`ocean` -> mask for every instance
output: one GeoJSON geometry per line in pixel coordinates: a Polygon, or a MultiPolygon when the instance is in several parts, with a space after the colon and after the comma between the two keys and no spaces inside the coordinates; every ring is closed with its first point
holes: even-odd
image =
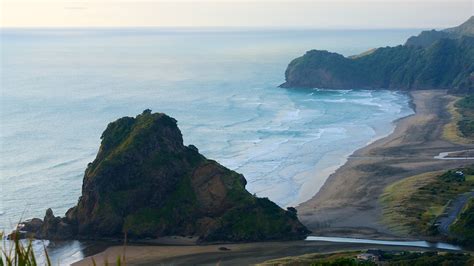
{"type": "Polygon", "coordinates": [[[290,61],[311,49],[324,49],[348,55],[358,54],[374,47],[400,44],[420,30],[349,30],[201,28],[141,28],[121,29],[1,29],[0,190],[0,231],[10,231],[17,221],[33,217],[42,217],[50,206],[56,215],[62,215],[78,201],[85,167],[95,158],[100,142],[100,137],[107,124],[123,116],[134,116],[149,108],[156,112],[163,112],[177,119],[186,144],[193,144],[206,156],[244,175],[248,181],[247,190],[261,197],[268,197],[283,207],[294,206],[312,197],[320,188],[329,174],[344,162],[351,153],[372,141],[393,131],[393,121],[413,113],[409,106],[408,96],[400,92],[359,90],[355,89],[327,91],[319,89],[282,89],[277,86],[284,82],[284,71],[290,61]]]}

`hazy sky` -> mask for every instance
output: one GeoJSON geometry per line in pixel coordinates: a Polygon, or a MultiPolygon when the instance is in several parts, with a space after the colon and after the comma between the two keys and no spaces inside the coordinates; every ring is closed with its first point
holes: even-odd
{"type": "Polygon", "coordinates": [[[88,27],[92,26],[107,27],[136,26],[217,26],[280,27],[343,28],[440,28],[458,25],[474,14],[474,0],[449,0],[441,1],[419,0],[371,0],[367,1],[347,0],[315,0],[311,1],[295,0],[291,1],[287,0],[281,1],[259,0],[249,1],[237,0],[204,1],[200,0],[190,1],[176,0],[172,1],[154,0],[1,0],[1,27],[88,27]]]}

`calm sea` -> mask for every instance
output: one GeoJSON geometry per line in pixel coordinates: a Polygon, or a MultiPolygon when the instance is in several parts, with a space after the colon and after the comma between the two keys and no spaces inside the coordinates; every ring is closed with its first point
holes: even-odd
{"type": "Polygon", "coordinates": [[[134,116],[147,108],[170,115],[177,119],[186,143],[196,145],[205,156],[216,160],[225,166],[244,174],[248,181],[247,189],[261,197],[268,197],[282,206],[294,206],[315,194],[331,171],[344,162],[348,155],[376,138],[389,134],[393,128],[392,121],[411,113],[407,96],[397,92],[359,90],[355,88],[345,91],[299,90],[277,88],[283,82],[286,65],[294,58],[313,48],[330,50],[347,55],[357,54],[374,47],[400,44],[420,30],[347,31],[245,29],[136,29],[1,29],[0,192],[0,230],[9,231],[19,219],[43,216],[46,208],[51,207],[57,215],[61,215],[78,201],[85,166],[94,159],[100,143],[99,137],[108,123],[123,116],[134,116]]]}

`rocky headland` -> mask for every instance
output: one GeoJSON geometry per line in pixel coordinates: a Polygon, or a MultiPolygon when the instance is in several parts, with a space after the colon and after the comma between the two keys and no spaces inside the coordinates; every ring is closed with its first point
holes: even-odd
{"type": "Polygon", "coordinates": [[[474,16],[460,26],[440,31],[423,32],[418,36],[410,38],[405,45],[373,49],[358,56],[346,57],[340,54],[319,50],[311,50],[301,57],[294,59],[288,66],[285,73],[286,82],[280,86],[290,88],[354,89],[386,89],[409,90],[444,89],[454,92],[474,92],[474,16]]]}
{"type": "Polygon", "coordinates": [[[165,236],[192,236],[203,242],[218,242],[222,241],[237,242],[275,240],[289,240],[304,239],[310,232],[299,222],[294,208],[282,209],[267,198],[259,198],[251,194],[245,189],[246,181],[244,176],[226,168],[215,161],[207,159],[193,145],[185,146],[176,120],[162,113],[152,113],[148,109],[136,117],[123,117],[109,124],[103,134],[100,148],[94,161],[89,164],[85,172],[82,188],[82,194],[76,206],[69,209],[64,217],[56,217],[49,208],[43,220],[36,218],[20,224],[16,234],[41,239],[89,239],[122,238],[126,234],[129,239],[154,239],[165,236]]]}

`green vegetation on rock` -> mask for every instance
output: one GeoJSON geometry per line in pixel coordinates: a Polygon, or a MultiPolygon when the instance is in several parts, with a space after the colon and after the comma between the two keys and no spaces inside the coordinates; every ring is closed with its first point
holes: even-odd
{"type": "Polygon", "coordinates": [[[458,218],[450,227],[450,231],[455,235],[457,240],[461,243],[468,246],[474,246],[474,197],[467,204],[461,213],[458,218]]]}
{"type": "Polygon", "coordinates": [[[251,204],[246,203],[229,211],[222,216],[219,221],[223,226],[207,237],[211,240],[225,239],[230,241],[233,239],[238,239],[244,241],[248,241],[256,238],[261,240],[268,239],[269,235],[273,240],[284,239],[286,234],[291,234],[293,230],[292,226],[286,221],[289,219],[296,219],[296,216],[291,214],[291,212],[282,210],[280,207],[266,198],[254,198],[251,204]]]}
{"type": "Polygon", "coordinates": [[[367,54],[348,58],[338,54],[325,51],[313,50],[307,52],[304,56],[294,59],[288,66],[285,73],[286,82],[281,86],[285,87],[308,88],[344,89],[397,89],[404,90],[427,89],[447,89],[458,92],[472,92],[474,88],[474,37],[468,35],[457,38],[439,38],[425,47],[412,45],[378,48],[367,54]]]}
{"type": "Polygon", "coordinates": [[[432,172],[406,178],[388,186],[385,190],[381,200],[383,208],[383,220],[392,230],[409,235],[434,235],[438,233],[435,224],[438,217],[442,215],[449,201],[464,193],[468,192],[474,189],[474,168],[458,169],[463,171],[466,176],[462,177],[453,170],[442,173],[438,172],[432,172]]]}
{"type": "Polygon", "coordinates": [[[109,124],[102,135],[102,143],[96,158],[86,169],[82,189],[82,194],[77,205],[69,210],[64,218],[56,217],[49,210],[43,222],[37,218],[34,228],[31,223],[24,223],[34,237],[50,239],[81,238],[121,238],[126,233],[129,238],[154,238],[174,235],[198,237],[200,241],[253,241],[303,239],[309,232],[298,220],[293,210],[289,211],[284,210],[266,198],[259,198],[251,194],[245,189],[246,181],[242,175],[228,169],[215,162],[202,156],[194,146],[184,146],[181,133],[177,126],[177,121],[167,115],[146,110],[135,118],[125,117],[109,124]]]}
{"type": "Polygon", "coordinates": [[[474,138],[474,96],[470,95],[472,96],[467,96],[463,98],[456,103],[457,111],[460,113],[461,117],[457,124],[458,124],[459,131],[462,133],[464,137],[469,138],[474,138]]]}
{"type": "Polygon", "coordinates": [[[466,21],[461,25],[451,28],[445,29],[440,31],[434,30],[421,32],[418,36],[413,36],[408,39],[405,45],[410,46],[414,46],[427,47],[431,45],[437,41],[444,38],[448,38],[455,39],[460,38],[463,36],[474,36],[474,16],[472,16],[466,21]]]}

